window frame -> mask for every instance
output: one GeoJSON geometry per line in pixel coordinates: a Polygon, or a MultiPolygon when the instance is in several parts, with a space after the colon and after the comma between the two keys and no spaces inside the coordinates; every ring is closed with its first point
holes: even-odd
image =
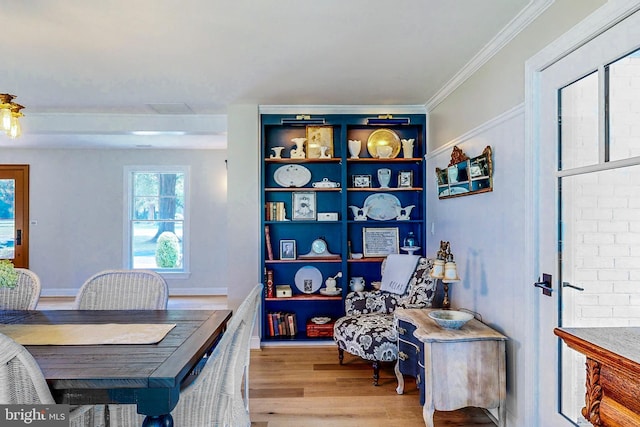
{"type": "Polygon", "coordinates": [[[124,167],[124,201],[123,224],[124,228],[123,233],[123,265],[125,269],[133,269],[132,250],[132,231],[131,223],[136,220],[132,215],[134,204],[134,198],[133,177],[135,173],[180,173],[184,175],[184,203],[182,239],[182,269],[172,269],[152,268],[148,269],[158,273],[167,278],[176,279],[185,279],[190,277],[190,250],[189,252],[190,233],[190,167],[185,165],[129,165],[124,167]]]}

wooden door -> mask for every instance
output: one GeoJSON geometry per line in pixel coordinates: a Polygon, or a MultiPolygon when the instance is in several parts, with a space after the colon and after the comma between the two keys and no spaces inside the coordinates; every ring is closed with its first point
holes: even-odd
{"type": "Polygon", "coordinates": [[[29,262],[29,165],[0,165],[0,259],[10,259],[16,267],[28,268],[29,262]]]}

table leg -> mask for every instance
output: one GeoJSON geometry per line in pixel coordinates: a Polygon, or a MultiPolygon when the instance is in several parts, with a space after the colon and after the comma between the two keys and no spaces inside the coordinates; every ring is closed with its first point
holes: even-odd
{"type": "Polygon", "coordinates": [[[142,425],[144,427],[174,427],[173,419],[170,413],[157,416],[153,416],[147,415],[142,425]]]}
{"type": "Polygon", "coordinates": [[[398,385],[396,389],[397,394],[403,394],[404,386],[404,379],[399,367],[399,360],[395,363],[394,371],[397,379],[398,385]]]}
{"type": "Polygon", "coordinates": [[[434,427],[433,418],[433,417],[435,410],[434,406],[432,402],[425,402],[425,404],[423,407],[423,417],[425,424],[426,427],[434,427]]]}

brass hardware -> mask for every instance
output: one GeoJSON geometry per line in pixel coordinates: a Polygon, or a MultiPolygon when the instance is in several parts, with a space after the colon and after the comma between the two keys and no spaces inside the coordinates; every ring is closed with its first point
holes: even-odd
{"type": "Polygon", "coordinates": [[[405,328],[399,327],[397,329],[400,334],[405,335],[407,332],[405,328]]]}
{"type": "Polygon", "coordinates": [[[296,118],[296,120],[310,120],[311,118],[311,116],[309,115],[297,115],[296,118]]]}
{"type": "Polygon", "coordinates": [[[398,354],[398,358],[403,361],[409,360],[408,359],[408,355],[405,353],[401,351],[398,354]]]}
{"type": "Polygon", "coordinates": [[[19,137],[21,134],[21,127],[18,119],[24,115],[20,111],[25,107],[12,101],[16,95],[6,94],[0,94],[0,130],[4,131],[12,139],[19,137]]]}
{"type": "Polygon", "coordinates": [[[391,119],[394,117],[390,114],[385,114],[387,115],[378,115],[378,118],[381,119],[391,119]]]}

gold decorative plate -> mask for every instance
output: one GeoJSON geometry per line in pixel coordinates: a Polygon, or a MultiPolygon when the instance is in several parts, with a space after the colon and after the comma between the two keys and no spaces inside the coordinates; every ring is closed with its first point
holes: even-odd
{"type": "Polygon", "coordinates": [[[381,146],[389,146],[393,149],[389,158],[396,158],[400,152],[401,146],[399,136],[392,130],[383,128],[373,131],[367,140],[367,149],[371,157],[378,158],[377,148],[381,146]]]}

